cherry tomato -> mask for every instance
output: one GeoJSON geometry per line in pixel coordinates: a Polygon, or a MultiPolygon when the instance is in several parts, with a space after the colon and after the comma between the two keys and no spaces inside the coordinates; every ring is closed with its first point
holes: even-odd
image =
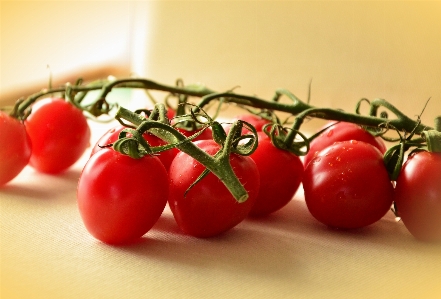
{"type": "MultiPolygon", "coordinates": [[[[119,135],[122,130],[126,128],[126,126],[118,125],[105,133],[98,141],[95,145],[92,150],[91,155],[93,155],[100,150],[101,150],[103,146],[113,143],[117,140],[119,135]]],[[[167,170],[168,170],[173,159],[176,154],[173,149],[168,150],[158,153],[157,155],[160,160],[164,165],[167,170]]],[[[158,146],[165,145],[168,143],[148,132],[143,134],[144,139],[152,146],[158,146]]]]}
{"type": "MultiPolygon", "coordinates": [[[[234,227],[246,218],[255,202],[259,189],[259,172],[255,163],[250,157],[231,154],[230,162],[235,173],[248,192],[249,197],[244,203],[238,203],[218,177],[211,172],[196,184],[184,195],[185,192],[203,171],[206,168],[196,160],[185,153],[181,152],[175,158],[171,165],[169,174],[170,178],[170,185],[169,206],[180,229],[186,234],[198,237],[209,237],[214,236],[229,230],[234,227]]],[[[212,140],[195,141],[195,144],[209,154],[214,155],[221,147],[212,140]]]]}
{"type": "Polygon", "coordinates": [[[28,163],[31,155],[31,142],[24,125],[16,119],[10,116],[1,110],[0,113],[0,186],[5,184],[17,176],[28,163]]]}
{"type": "Polygon", "coordinates": [[[115,151],[111,148],[106,148],[93,155],[86,164],[80,177],[77,190],[78,207],[85,226],[92,236],[105,243],[112,244],[118,244],[129,243],[141,237],[150,230],[160,217],[167,203],[168,191],[168,177],[166,169],[156,156],[145,156],[140,159],[134,159],[115,151]]]}
{"type": "Polygon", "coordinates": [[[32,112],[25,122],[25,125],[32,143],[32,152],[30,160],[30,165],[40,172],[54,174],[59,173],[67,169],[77,161],[83,154],[90,144],[90,129],[86,119],[81,110],[62,99],[54,98],[46,98],[35,103],[32,108],[32,112]]]}
{"type": "Polygon", "coordinates": [[[303,181],[305,201],[310,212],[317,220],[331,227],[347,229],[364,227],[374,223],[383,217],[391,208],[393,197],[393,187],[383,161],[383,157],[378,149],[369,144],[354,140],[349,141],[337,142],[320,152],[308,165],[305,170],[303,181]]]}
{"type": "Polygon", "coordinates": [[[394,200],[399,215],[404,224],[411,234],[416,238],[423,241],[441,241],[441,153],[422,151],[409,156],[407,160],[404,164],[396,181],[395,195],[394,200]]]}
{"type": "MultiPolygon", "coordinates": [[[[376,137],[358,125],[356,124],[345,122],[338,122],[323,132],[316,138],[311,142],[309,152],[305,155],[304,160],[304,166],[306,167],[313,157],[317,155],[319,151],[331,145],[335,142],[343,141],[356,140],[365,142],[370,144],[374,146],[380,150],[380,152],[384,154],[386,150],[386,147],[383,141],[380,137],[376,137]]],[[[323,127],[327,127],[335,122],[330,122],[323,127]]]]}
{"type": "Polygon", "coordinates": [[[289,152],[276,148],[272,143],[270,138],[264,132],[258,132],[258,147],[250,156],[254,161],[259,169],[260,177],[260,189],[255,203],[250,213],[251,216],[263,216],[274,212],[285,206],[293,197],[299,187],[302,180],[303,170],[303,165],[299,157],[289,152]]]}
{"type": "Polygon", "coordinates": [[[167,111],[166,116],[167,114],[167,117],[169,120],[174,118],[176,114],[176,111],[171,108],[168,108],[167,111]]]}

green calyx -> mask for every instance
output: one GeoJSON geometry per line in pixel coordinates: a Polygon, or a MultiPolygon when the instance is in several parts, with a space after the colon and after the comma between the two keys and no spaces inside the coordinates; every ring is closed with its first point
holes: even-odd
{"type": "MultiPolygon", "coordinates": [[[[117,147],[121,149],[123,154],[131,155],[135,158],[149,153],[149,148],[152,152],[156,152],[156,147],[150,147],[142,142],[140,139],[143,133],[148,132],[167,142],[169,147],[175,147],[184,152],[198,161],[206,167],[207,171],[211,172],[219,178],[229,190],[238,202],[245,202],[248,198],[248,194],[244,187],[234,173],[229,161],[231,153],[244,154],[249,154],[257,148],[257,134],[254,128],[248,124],[253,131],[253,135],[244,137],[239,136],[245,122],[239,121],[234,123],[229,133],[226,137],[220,150],[216,155],[211,156],[191,142],[191,137],[186,137],[177,130],[168,124],[150,118],[148,118],[119,106],[116,117],[122,124],[127,125],[124,121],[131,123],[137,128],[133,131],[127,130],[123,130],[121,134],[121,145],[117,147]],[[131,133],[133,136],[128,138],[126,133],[131,133]],[[136,135],[132,133],[136,130],[136,135]],[[245,142],[245,138],[250,139],[245,142]]],[[[160,106],[165,106],[160,103],[155,105],[155,109],[159,111],[166,111],[160,106]]],[[[216,139],[220,141],[226,136],[217,136],[216,139]]],[[[203,173],[199,180],[206,175],[203,173]]],[[[219,129],[219,125],[215,126],[219,129]]]]}

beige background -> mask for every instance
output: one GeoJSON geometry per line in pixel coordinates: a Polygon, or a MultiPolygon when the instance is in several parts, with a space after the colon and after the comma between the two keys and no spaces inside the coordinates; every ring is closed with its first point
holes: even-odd
{"type": "MultiPolygon", "coordinates": [[[[238,92],[270,98],[276,88],[284,87],[306,100],[308,85],[312,78],[312,104],[350,110],[360,98],[386,98],[411,117],[418,114],[430,96],[431,100],[422,119],[430,126],[432,119],[441,112],[441,2],[412,2],[380,1],[375,2],[221,1],[163,1],[159,2],[93,1],[10,1],[1,1],[0,105],[11,103],[16,95],[25,95],[47,85],[48,64],[59,82],[85,75],[90,78],[112,74],[126,76],[132,72],[170,85],[180,76],[186,83],[201,82],[216,90],[221,91],[240,85],[238,92]]],[[[0,192],[1,240],[1,298],[306,298],[440,298],[441,247],[415,242],[400,223],[395,223],[393,215],[389,214],[377,224],[365,230],[345,233],[328,230],[315,222],[307,212],[301,193],[283,210],[265,220],[244,222],[229,234],[208,240],[189,238],[179,233],[168,210],[150,233],[138,244],[121,248],[106,246],[95,241],[85,231],[76,209],[75,188],[77,179],[88,155],[66,173],[56,177],[41,175],[28,168],[0,192]]],[[[106,128],[102,125],[93,124],[94,142],[106,128]]]]}
{"type": "Polygon", "coordinates": [[[308,84],[312,80],[312,104],[351,110],[360,98],[385,98],[411,116],[419,113],[428,98],[433,97],[423,119],[431,124],[434,117],[441,114],[441,2],[378,2],[268,1],[179,2],[168,1],[154,6],[153,20],[149,25],[152,29],[151,42],[143,74],[161,81],[172,82],[178,75],[188,82],[200,81],[217,90],[227,89],[240,85],[239,92],[270,98],[276,88],[285,87],[302,99],[306,99],[308,84]]]}
{"type": "Polygon", "coordinates": [[[430,96],[431,100],[422,120],[429,125],[441,109],[441,2],[358,1],[109,1],[17,1],[1,1],[1,102],[13,100],[4,96],[18,90],[22,96],[30,84],[34,89],[47,85],[48,69],[49,64],[57,82],[82,76],[89,77],[107,75],[128,76],[130,72],[172,85],[177,77],[188,83],[201,82],[218,91],[240,86],[237,92],[256,95],[269,99],[276,88],[287,88],[302,99],[306,99],[308,84],[312,80],[312,105],[351,110],[360,98],[385,98],[411,116],[418,114],[430,96]]]}

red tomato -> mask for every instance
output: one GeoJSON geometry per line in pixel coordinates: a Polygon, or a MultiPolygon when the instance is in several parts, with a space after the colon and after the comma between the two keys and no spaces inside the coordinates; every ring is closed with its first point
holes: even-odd
{"type": "Polygon", "coordinates": [[[85,226],[92,236],[101,241],[110,244],[121,244],[131,242],[141,237],[150,230],[160,217],[167,203],[168,191],[168,176],[165,168],[158,158],[153,156],[145,156],[140,159],[134,159],[115,151],[109,147],[94,154],[86,164],[80,177],[77,190],[78,207],[85,226]]]}
{"type": "MultiPolygon", "coordinates": [[[[104,146],[113,143],[118,140],[118,137],[121,131],[127,127],[118,125],[105,133],[98,141],[95,145],[92,150],[91,155],[95,154],[98,151],[102,149],[100,146],[104,146]]],[[[164,165],[167,170],[168,170],[173,159],[176,154],[172,149],[168,150],[158,153],[157,155],[160,160],[164,165]]],[[[157,146],[166,145],[167,143],[154,135],[147,132],[143,134],[144,139],[152,146],[157,146]]]]}
{"type": "Polygon", "coordinates": [[[299,157],[289,152],[276,148],[272,143],[270,138],[264,132],[258,132],[258,146],[255,152],[250,155],[258,167],[260,175],[260,189],[255,203],[250,213],[251,216],[262,216],[267,215],[280,209],[286,205],[293,197],[300,185],[303,173],[303,165],[299,157]]]}
{"type": "Polygon", "coordinates": [[[319,221],[331,227],[348,229],[362,227],[372,224],[382,218],[391,208],[393,197],[393,187],[384,164],[382,155],[378,149],[367,143],[352,140],[350,141],[338,142],[321,151],[306,167],[303,180],[304,195],[307,206],[312,215],[319,221]]]}
{"type": "Polygon", "coordinates": [[[441,241],[441,153],[422,151],[409,156],[402,168],[396,182],[395,195],[394,200],[400,217],[406,227],[415,238],[425,241],[441,241]]]}
{"type": "MultiPolygon", "coordinates": [[[[311,160],[322,150],[336,142],[354,140],[362,141],[370,144],[374,146],[380,150],[380,152],[384,154],[386,150],[386,147],[383,141],[380,137],[376,137],[358,125],[356,124],[344,122],[340,122],[330,127],[311,142],[309,152],[305,155],[304,160],[304,166],[306,167],[311,160]]],[[[329,122],[325,127],[329,126],[334,122],[329,122]]]]}
{"type": "Polygon", "coordinates": [[[28,163],[31,155],[31,142],[24,125],[16,119],[10,116],[1,110],[0,113],[0,186],[5,184],[17,176],[28,163]]]}
{"type": "MultiPolygon", "coordinates": [[[[190,189],[184,197],[184,193],[203,171],[205,167],[197,161],[185,153],[180,152],[172,162],[169,174],[170,178],[170,185],[169,206],[180,229],[186,234],[198,237],[209,237],[217,235],[234,227],[246,218],[255,202],[259,189],[259,173],[256,165],[250,157],[231,154],[230,162],[235,173],[248,192],[249,197],[244,203],[238,203],[218,177],[211,172],[190,189]]],[[[221,147],[212,140],[195,141],[195,144],[209,154],[214,155],[221,147]]]]}
{"type": "Polygon", "coordinates": [[[30,165],[40,172],[55,174],[64,171],[76,162],[83,154],[90,144],[90,130],[86,119],[81,110],[62,99],[54,98],[46,98],[35,103],[32,108],[32,112],[25,122],[25,125],[32,143],[32,152],[30,160],[30,165]]]}
{"type": "Polygon", "coordinates": [[[167,113],[166,112],[167,117],[169,120],[175,117],[176,113],[176,111],[171,108],[168,108],[167,113]]]}

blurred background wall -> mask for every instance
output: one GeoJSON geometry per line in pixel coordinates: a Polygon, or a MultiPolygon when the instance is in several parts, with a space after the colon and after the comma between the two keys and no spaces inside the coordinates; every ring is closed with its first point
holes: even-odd
{"type": "Polygon", "coordinates": [[[110,74],[121,75],[126,75],[130,73],[130,48],[133,28],[132,23],[134,10],[133,3],[124,1],[2,1],[0,3],[0,88],[1,93],[0,104],[15,100],[14,96],[25,96],[48,86],[50,72],[52,73],[54,85],[63,84],[68,81],[74,81],[79,77],[86,79],[92,79],[98,77],[105,77],[110,74]]]}
{"type": "Polygon", "coordinates": [[[47,77],[46,65],[61,73],[89,68],[113,67],[116,74],[134,74],[172,85],[177,78],[181,78],[187,83],[201,82],[220,92],[240,85],[236,92],[255,95],[270,99],[276,88],[286,88],[306,101],[309,83],[312,79],[311,105],[352,110],[360,98],[385,98],[411,117],[419,114],[430,96],[431,100],[423,116],[423,122],[431,126],[434,117],[441,114],[441,2],[359,1],[126,1],[25,2],[2,2],[1,21],[1,90],[47,77]]]}

